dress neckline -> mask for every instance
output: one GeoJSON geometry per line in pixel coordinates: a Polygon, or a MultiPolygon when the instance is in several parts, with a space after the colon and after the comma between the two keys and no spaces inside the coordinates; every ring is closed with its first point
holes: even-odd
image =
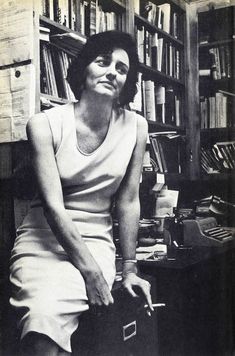
{"type": "Polygon", "coordinates": [[[112,111],[112,112],[109,123],[107,131],[105,136],[103,140],[99,146],[96,149],[89,153],[85,152],[79,147],[76,131],[75,111],[75,103],[73,103],[73,119],[74,125],[75,141],[77,150],[83,155],[86,156],[90,156],[94,154],[101,149],[108,139],[108,138],[110,134],[111,129],[113,125],[114,117],[114,111],[112,111]]]}

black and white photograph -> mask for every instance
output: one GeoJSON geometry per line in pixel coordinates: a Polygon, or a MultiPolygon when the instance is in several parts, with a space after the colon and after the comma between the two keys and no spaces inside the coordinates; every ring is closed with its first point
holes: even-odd
{"type": "Polygon", "coordinates": [[[235,356],[235,51],[235,0],[0,0],[0,339],[0,356],[235,356]]]}

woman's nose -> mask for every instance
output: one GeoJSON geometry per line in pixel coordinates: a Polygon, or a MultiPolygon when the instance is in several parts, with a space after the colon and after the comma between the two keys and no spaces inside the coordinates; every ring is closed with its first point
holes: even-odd
{"type": "Polygon", "coordinates": [[[115,78],[117,74],[115,64],[110,64],[110,65],[107,69],[106,76],[111,79],[114,79],[115,78]]]}

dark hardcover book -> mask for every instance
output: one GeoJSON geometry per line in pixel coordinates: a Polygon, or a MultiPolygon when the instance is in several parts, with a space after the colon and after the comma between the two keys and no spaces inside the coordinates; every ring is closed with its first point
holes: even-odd
{"type": "Polygon", "coordinates": [[[168,173],[168,167],[167,162],[165,157],[166,149],[164,146],[163,148],[164,144],[160,138],[161,137],[158,137],[154,139],[157,141],[158,146],[161,159],[163,171],[163,173],[168,173]]]}
{"type": "Polygon", "coordinates": [[[156,69],[158,68],[158,34],[156,33],[154,33],[151,38],[151,57],[152,67],[156,69]]]}
{"type": "Polygon", "coordinates": [[[225,50],[224,46],[220,46],[219,49],[220,64],[221,70],[221,78],[225,78],[226,76],[226,67],[225,54],[225,50]]]}
{"type": "Polygon", "coordinates": [[[47,88],[46,90],[49,95],[52,95],[52,88],[50,75],[49,64],[47,49],[47,45],[48,44],[44,43],[42,45],[42,53],[43,69],[45,70],[44,74],[45,80],[45,85],[47,88]]]}
{"type": "Polygon", "coordinates": [[[161,158],[162,156],[162,160],[164,172],[173,173],[181,173],[183,164],[183,160],[182,153],[183,153],[182,146],[182,141],[180,136],[170,139],[167,136],[163,135],[159,135],[157,139],[159,143],[161,158]]]}
{"type": "Polygon", "coordinates": [[[231,47],[230,49],[229,45],[225,45],[224,47],[225,57],[225,68],[226,76],[227,78],[231,78],[232,76],[232,60],[231,47]]]}
{"type": "Polygon", "coordinates": [[[221,157],[218,156],[214,149],[209,149],[211,148],[205,149],[202,146],[201,148],[201,156],[205,158],[203,159],[207,162],[208,166],[214,170],[219,171],[223,168],[223,166],[222,162],[221,157]]]}
{"type": "Polygon", "coordinates": [[[43,50],[43,42],[40,42],[40,89],[41,93],[48,94],[49,94],[49,90],[48,87],[46,71],[45,60],[43,50]]]}
{"type": "Polygon", "coordinates": [[[58,97],[58,93],[56,80],[55,76],[54,67],[52,59],[52,48],[51,46],[47,46],[48,63],[49,67],[50,78],[51,82],[52,90],[52,95],[58,97]]]}
{"type": "Polygon", "coordinates": [[[233,145],[228,142],[217,142],[217,144],[216,145],[220,152],[222,157],[223,157],[225,162],[226,162],[227,167],[231,169],[235,168],[234,164],[234,160],[235,156],[234,155],[233,150],[231,150],[231,146],[233,145]]]}
{"type": "Polygon", "coordinates": [[[61,98],[66,98],[66,92],[64,80],[64,72],[62,67],[61,62],[59,58],[61,54],[60,55],[60,51],[57,48],[53,48],[52,51],[52,59],[54,67],[56,82],[57,83],[58,95],[61,98]]]}
{"type": "Polygon", "coordinates": [[[231,165],[232,163],[232,167],[234,170],[235,166],[235,151],[233,145],[229,143],[228,142],[225,146],[229,157],[230,159],[231,165]]]}
{"type": "Polygon", "coordinates": [[[165,172],[163,170],[163,168],[160,152],[157,140],[155,137],[151,137],[150,135],[150,142],[152,150],[154,160],[156,161],[157,165],[159,168],[159,172],[161,173],[165,172]]]}
{"type": "Polygon", "coordinates": [[[57,23],[61,23],[61,9],[59,7],[59,0],[54,0],[53,4],[54,16],[54,21],[59,22],[57,23]]]}
{"type": "Polygon", "coordinates": [[[89,8],[90,12],[90,20],[89,18],[90,26],[89,31],[90,35],[92,35],[96,33],[96,0],[90,0],[89,8]]]}
{"type": "Polygon", "coordinates": [[[165,123],[168,124],[175,125],[176,122],[175,117],[175,96],[174,91],[172,87],[166,87],[165,94],[165,123]]]}

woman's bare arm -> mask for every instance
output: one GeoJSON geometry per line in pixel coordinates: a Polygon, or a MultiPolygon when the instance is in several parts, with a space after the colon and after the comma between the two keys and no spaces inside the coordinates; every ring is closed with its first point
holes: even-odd
{"type": "Polygon", "coordinates": [[[138,232],[140,213],[139,190],[139,185],[142,168],[142,163],[146,145],[147,133],[147,123],[144,118],[138,115],[137,117],[138,121],[137,130],[137,140],[131,161],[128,167],[127,172],[121,185],[118,194],[116,204],[119,223],[119,235],[121,245],[124,263],[123,264],[123,286],[134,296],[136,296],[133,287],[138,286],[142,291],[151,310],[152,310],[152,304],[150,292],[150,286],[148,282],[136,276],[136,268],[135,263],[129,260],[135,260],[136,252],[136,241],[138,232]]]}

